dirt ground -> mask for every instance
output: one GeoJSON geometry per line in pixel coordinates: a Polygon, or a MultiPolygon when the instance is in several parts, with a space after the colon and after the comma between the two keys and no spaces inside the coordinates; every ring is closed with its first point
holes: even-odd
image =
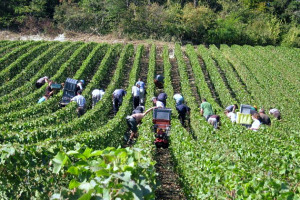
{"type": "Polygon", "coordinates": [[[142,44],[146,45],[154,43],[155,44],[159,47],[166,45],[170,47],[174,47],[174,43],[148,39],[149,40],[132,40],[125,38],[118,38],[112,34],[101,36],[97,35],[87,34],[72,32],[67,32],[56,36],[38,35],[25,35],[21,33],[19,33],[8,31],[0,31],[0,40],[32,40],[37,41],[41,40],[50,41],[77,41],[92,42],[103,43],[103,42],[111,44],[115,43],[119,43],[124,44],[131,43],[135,45],[142,44]]]}

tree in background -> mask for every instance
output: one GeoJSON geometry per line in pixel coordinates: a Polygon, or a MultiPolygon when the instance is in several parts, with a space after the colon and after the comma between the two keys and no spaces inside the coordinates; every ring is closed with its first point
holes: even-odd
{"type": "Polygon", "coordinates": [[[150,38],[171,41],[183,41],[192,42],[196,44],[203,43],[215,43],[265,45],[269,44],[276,45],[281,44],[293,46],[298,46],[299,34],[298,34],[300,19],[300,0],[0,0],[0,27],[19,30],[26,34],[49,33],[57,26],[62,31],[71,31],[102,35],[112,33],[121,37],[144,39],[150,38]]]}
{"type": "Polygon", "coordinates": [[[17,28],[18,26],[22,26],[26,21],[29,18],[34,18],[35,21],[39,21],[41,19],[47,19],[45,18],[51,19],[53,16],[55,8],[55,6],[59,4],[60,3],[56,0],[1,0],[0,3],[0,27],[4,28],[8,27],[17,28]]]}
{"type": "Polygon", "coordinates": [[[198,43],[205,40],[205,38],[207,31],[212,25],[214,22],[215,17],[215,13],[209,8],[202,6],[201,6],[194,8],[192,4],[186,4],[183,10],[182,24],[184,29],[184,39],[190,40],[198,43]]]}

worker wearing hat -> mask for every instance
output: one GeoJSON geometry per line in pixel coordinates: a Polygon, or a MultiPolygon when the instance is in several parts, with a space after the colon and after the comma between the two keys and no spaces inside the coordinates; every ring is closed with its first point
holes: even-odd
{"type": "Polygon", "coordinates": [[[82,91],[83,90],[83,86],[85,82],[84,80],[80,80],[80,82],[79,80],[76,86],[76,94],[80,89],[82,91]]]}

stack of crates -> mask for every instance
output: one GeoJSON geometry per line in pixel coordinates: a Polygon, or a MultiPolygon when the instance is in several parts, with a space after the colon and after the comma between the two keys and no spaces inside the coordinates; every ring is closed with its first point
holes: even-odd
{"type": "Polygon", "coordinates": [[[250,127],[252,122],[251,111],[252,106],[248,105],[241,104],[240,108],[240,112],[237,112],[237,119],[236,123],[239,124],[240,124],[246,127],[250,127]]]}
{"type": "Polygon", "coordinates": [[[72,78],[67,78],[66,82],[65,82],[63,91],[63,95],[62,99],[60,103],[63,106],[65,106],[70,103],[71,99],[75,96],[76,96],[76,88],[78,81],[79,80],[70,79],[72,78]]]}

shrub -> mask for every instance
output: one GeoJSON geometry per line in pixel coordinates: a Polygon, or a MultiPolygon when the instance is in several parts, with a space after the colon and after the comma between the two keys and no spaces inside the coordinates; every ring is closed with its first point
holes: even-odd
{"type": "Polygon", "coordinates": [[[182,21],[184,29],[185,37],[185,39],[189,39],[195,42],[203,41],[205,35],[208,29],[211,27],[215,20],[215,13],[210,9],[206,7],[202,6],[200,6],[196,8],[194,8],[192,4],[186,4],[186,5],[183,9],[183,17],[182,21]]]}
{"type": "Polygon", "coordinates": [[[228,16],[227,18],[223,19],[218,19],[216,22],[215,28],[210,29],[208,32],[208,37],[207,41],[210,43],[221,44],[239,44],[243,43],[245,38],[243,36],[243,29],[245,25],[241,22],[239,18],[236,18],[232,16],[228,16]]]}
{"type": "Polygon", "coordinates": [[[257,45],[268,45],[266,44],[276,45],[278,42],[280,38],[281,28],[281,22],[274,16],[272,16],[267,14],[261,13],[259,14],[255,16],[257,17],[254,16],[247,26],[245,31],[247,31],[245,33],[251,42],[252,44],[257,45]]]}
{"type": "Polygon", "coordinates": [[[300,45],[300,28],[299,24],[297,27],[297,25],[293,25],[289,30],[288,33],[286,33],[283,37],[283,39],[281,43],[282,46],[294,47],[298,47],[299,49],[300,45]]]}

